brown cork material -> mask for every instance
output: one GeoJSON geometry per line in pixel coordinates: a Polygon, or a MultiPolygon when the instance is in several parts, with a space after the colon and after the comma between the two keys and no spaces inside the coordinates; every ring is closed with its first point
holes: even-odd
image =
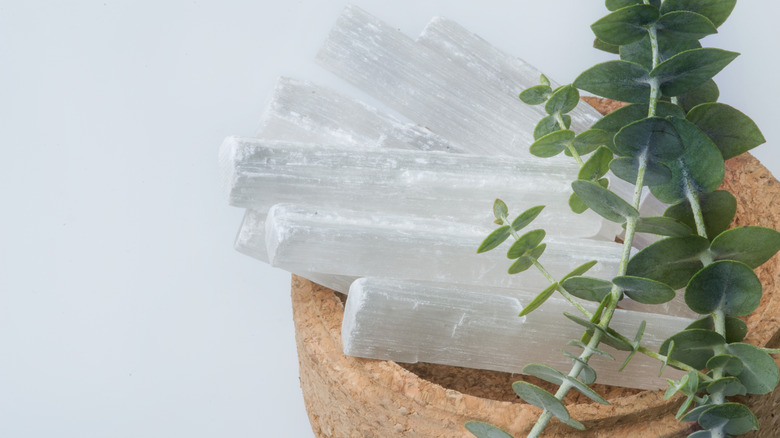
{"type": "MultiPolygon", "coordinates": [[[[474,437],[462,426],[469,420],[485,421],[503,428],[517,437],[526,436],[541,410],[518,400],[511,388],[512,381],[527,380],[540,385],[545,383],[520,375],[428,364],[403,365],[393,362],[348,357],[343,354],[340,331],[343,314],[343,296],[297,276],[292,277],[292,298],[302,391],[313,430],[317,437],[350,438],[383,438],[400,437],[433,438],[474,437]]],[[[681,399],[663,400],[663,390],[643,391],[595,385],[596,389],[610,401],[610,405],[596,404],[572,392],[564,401],[573,417],[583,423],[587,429],[580,433],[553,419],[543,437],[683,437],[695,430],[690,423],[679,423],[674,417],[681,399]]],[[[734,193],[738,202],[738,215],[735,225],[758,225],[780,229],[780,184],[752,155],[743,156],[729,160],[723,186],[734,193]]],[[[759,308],[745,319],[750,330],[746,342],[775,348],[780,342],[780,293],[777,289],[780,272],[780,257],[776,256],[756,270],[764,286],[764,296],[759,308]]],[[[750,405],[759,418],[761,430],[745,436],[767,438],[777,436],[780,425],[780,389],[769,395],[745,397],[740,401],[750,405]]]]}

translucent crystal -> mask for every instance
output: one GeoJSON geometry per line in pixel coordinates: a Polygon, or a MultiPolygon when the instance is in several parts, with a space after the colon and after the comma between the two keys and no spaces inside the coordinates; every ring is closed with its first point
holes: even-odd
{"type": "MultiPolygon", "coordinates": [[[[266,220],[266,243],[270,265],[291,271],[325,272],[347,276],[373,276],[503,287],[528,287],[541,291],[550,283],[535,267],[518,275],[510,275],[506,272],[512,262],[505,256],[513,239],[509,239],[503,246],[483,254],[477,254],[476,250],[487,234],[482,227],[444,220],[392,214],[370,213],[292,204],[278,204],[271,209],[266,220]]],[[[616,275],[622,245],[612,242],[584,239],[547,237],[545,241],[547,248],[539,260],[553,277],[560,279],[575,267],[596,259],[600,262],[588,272],[589,276],[610,279],[616,275]]],[[[536,229],[532,224],[527,230],[536,229]]]]}
{"type": "Polygon", "coordinates": [[[284,202],[305,203],[359,210],[410,214],[426,217],[449,217],[465,223],[490,225],[493,221],[492,204],[496,197],[505,200],[516,213],[536,205],[548,205],[539,219],[539,224],[555,224],[549,229],[550,234],[589,237],[597,235],[614,236],[614,224],[607,224],[591,211],[578,216],[570,212],[567,201],[571,192],[569,167],[546,161],[504,157],[491,157],[435,152],[385,149],[366,151],[348,147],[313,145],[246,138],[229,137],[223,144],[220,154],[225,191],[231,205],[265,211],[274,204],[284,202]]]}
{"type": "MultiPolygon", "coordinates": [[[[345,355],[412,363],[418,361],[519,373],[524,365],[537,362],[548,364],[565,373],[571,366],[573,360],[561,354],[559,347],[582,336],[583,328],[566,319],[562,312],[578,313],[569,303],[556,297],[550,298],[544,305],[522,318],[517,315],[538,291],[497,289],[374,278],[360,278],[351,285],[341,329],[345,355]]],[[[594,354],[590,363],[597,371],[597,383],[645,389],[654,389],[666,386],[665,380],[658,377],[659,362],[638,353],[623,371],[618,371],[627,354],[602,344],[599,348],[613,354],[615,361],[594,354]]],[[[642,320],[648,322],[642,344],[655,351],[666,338],[686,327],[692,320],[672,316],[616,310],[611,327],[632,339],[642,320]]],[[[678,377],[682,374],[667,367],[663,377],[678,377]]],[[[571,353],[578,354],[582,351],[574,347],[566,347],[571,353]]]]}

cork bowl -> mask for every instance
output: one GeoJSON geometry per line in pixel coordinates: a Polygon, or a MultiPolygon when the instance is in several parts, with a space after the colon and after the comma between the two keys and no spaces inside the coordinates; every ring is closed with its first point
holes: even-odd
{"type": "MultiPolygon", "coordinates": [[[[340,330],[343,313],[343,296],[300,277],[292,276],[292,300],[300,369],[300,381],[310,422],[316,437],[352,438],[431,437],[473,437],[463,426],[466,421],[477,420],[492,423],[519,437],[528,434],[541,410],[523,402],[514,395],[510,385],[515,381],[524,379],[544,387],[545,383],[520,375],[429,364],[407,364],[349,357],[343,354],[340,330]]],[[[586,431],[578,432],[554,420],[547,427],[544,437],[672,437],[685,436],[695,430],[692,423],[680,423],[674,417],[681,399],[663,400],[663,390],[645,391],[594,385],[598,391],[610,401],[610,405],[596,404],[572,391],[564,401],[573,417],[586,425],[586,431]]],[[[753,156],[746,154],[728,161],[724,188],[735,194],[738,204],[736,225],[759,225],[780,230],[780,184],[753,156]]],[[[764,296],[758,309],[746,318],[749,331],[746,341],[756,345],[775,347],[780,343],[780,293],[777,289],[780,270],[780,259],[777,255],[756,270],[764,286],[764,296]]],[[[776,437],[780,420],[774,413],[780,402],[780,389],[768,395],[743,397],[740,401],[750,406],[759,418],[760,430],[745,436],[776,437]]]]}

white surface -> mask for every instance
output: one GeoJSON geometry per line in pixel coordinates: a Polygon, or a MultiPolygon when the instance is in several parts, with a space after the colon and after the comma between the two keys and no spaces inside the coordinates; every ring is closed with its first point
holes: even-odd
{"type": "MultiPolygon", "coordinates": [[[[0,163],[0,306],[0,436],[17,437],[222,437],[278,436],[311,437],[299,389],[287,276],[231,249],[243,212],[227,206],[219,191],[217,149],[226,135],[252,135],[278,75],[287,75],[354,92],[350,87],[314,64],[314,56],[345,3],[304,0],[295,2],[183,1],[0,1],[0,133],[4,155],[0,163]]],[[[435,14],[453,19],[506,51],[516,54],[562,83],[571,82],[578,72],[607,57],[592,49],[589,25],[604,13],[600,3],[577,0],[523,1],[363,1],[355,4],[415,37],[435,14]]],[[[716,79],[723,90],[721,99],[754,118],[770,141],[754,153],[776,174],[780,174],[780,127],[771,103],[780,101],[777,76],[780,2],[741,2],[732,17],[707,44],[744,53],[716,79]]]]}

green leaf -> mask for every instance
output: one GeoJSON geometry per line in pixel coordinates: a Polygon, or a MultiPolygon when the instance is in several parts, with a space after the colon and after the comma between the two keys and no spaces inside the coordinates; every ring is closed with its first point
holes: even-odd
{"type": "Polygon", "coordinates": [[[642,66],[631,62],[623,61],[608,61],[592,67],[581,74],[574,82],[574,86],[578,88],[600,96],[624,102],[637,103],[647,102],[649,98],[650,86],[648,82],[650,73],[642,66]]]}
{"type": "Polygon", "coordinates": [[[481,244],[477,250],[477,254],[486,252],[495,248],[505,241],[509,237],[512,229],[508,226],[502,226],[491,232],[481,244]]]}
{"type": "Polygon", "coordinates": [[[619,369],[619,371],[623,371],[623,370],[628,364],[635,354],[639,349],[641,340],[645,330],[646,326],[646,321],[642,320],[633,341],[632,350],[627,356],[625,360],[619,369]]]}
{"type": "Polygon", "coordinates": [[[539,245],[546,235],[545,231],[541,229],[538,229],[527,232],[515,241],[508,250],[507,257],[511,259],[515,259],[525,255],[539,245]]]}
{"type": "Polygon", "coordinates": [[[535,385],[523,381],[517,381],[512,386],[515,392],[521,399],[532,405],[546,410],[561,421],[568,425],[576,428],[579,430],[584,430],[584,426],[572,418],[564,405],[550,393],[535,385]]]}
{"type": "Polygon", "coordinates": [[[556,385],[560,385],[566,380],[566,376],[557,370],[547,365],[538,363],[532,363],[523,367],[523,373],[529,375],[533,376],[556,385]]]}
{"type": "Polygon", "coordinates": [[[674,289],[678,289],[684,287],[692,276],[702,268],[702,263],[699,257],[701,253],[707,250],[709,246],[707,239],[697,236],[688,236],[686,237],[670,237],[651,244],[634,255],[629,261],[627,269],[627,275],[647,278],[667,284],[674,289]]]}
{"type": "Polygon", "coordinates": [[[530,151],[534,156],[545,158],[554,156],[566,149],[567,144],[571,144],[575,136],[574,132],[569,130],[559,130],[545,135],[534,142],[530,147],[530,151]]]}
{"type": "Polygon", "coordinates": [[[514,438],[510,434],[503,430],[487,423],[475,421],[470,421],[465,423],[465,428],[475,436],[478,438],[514,438]]]}
{"type": "Polygon", "coordinates": [[[594,41],[593,46],[594,48],[608,53],[615,54],[619,54],[620,46],[609,44],[596,38],[594,41]]]}
{"type": "Polygon", "coordinates": [[[672,123],[665,118],[657,117],[649,117],[630,124],[621,129],[615,136],[614,141],[616,150],[620,155],[633,157],[638,156],[646,151],[653,161],[659,160],[664,161],[672,160],[681,156],[684,151],[682,140],[672,123]]]}
{"type": "Polygon", "coordinates": [[[564,276],[561,281],[563,281],[571,277],[579,276],[587,272],[591,268],[597,264],[597,261],[593,260],[585,263],[579,266],[569,273],[564,276]]]}
{"type": "Polygon", "coordinates": [[[728,375],[735,376],[740,374],[743,369],[743,363],[738,357],[726,354],[722,354],[713,357],[707,362],[706,367],[707,369],[712,370],[719,369],[728,375]]]}
{"type": "Polygon", "coordinates": [[[696,233],[691,228],[680,221],[669,217],[640,217],[636,225],[636,232],[648,233],[665,236],[682,237],[691,235],[696,233]]]}
{"type": "Polygon", "coordinates": [[[540,83],[541,85],[545,85],[550,86],[551,84],[549,80],[544,74],[540,74],[540,79],[539,77],[540,83]]]}
{"type": "MultiPolygon", "coordinates": [[[[621,129],[625,126],[639,120],[646,118],[648,114],[648,104],[630,104],[616,110],[604,116],[592,125],[592,129],[596,129],[604,131],[613,137],[621,129]]],[[[656,110],[657,116],[662,117],[674,116],[681,118],[685,118],[685,114],[679,106],[664,102],[658,102],[656,110]]],[[[614,149],[614,143],[610,142],[606,145],[614,149]]]]}
{"type": "MultiPolygon", "coordinates": [[[[695,408],[690,411],[679,420],[685,422],[697,421],[702,412],[710,408],[713,405],[703,405],[695,408]]],[[[693,433],[686,438],[713,438],[709,431],[703,430],[693,433]]]]}
{"type": "Polygon", "coordinates": [[[720,103],[707,103],[696,106],[688,113],[687,118],[704,132],[715,143],[725,160],[739,155],[762,144],[766,141],[763,135],[755,123],[743,113],[730,106],[720,103]]]}
{"type": "Polygon", "coordinates": [[[720,309],[728,315],[735,316],[747,315],[757,308],[762,295],[762,284],[752,269],[743,263],[726,260],[713,263],[705,267],[692,277],[685,290],[685,301],[691,310],[700,314],[708,314],[720,309]]]}
{"type": "MultiPolygon", "coordinates": [[[[577,135],[574,139],[573,146],[579,155],[585,155],[596,150],[601,146],[605,146],[609,147],[612,143],[612,136],[605,131],[596,129],[589,129],[577,135]]],[[[571,154],[567,149],[565,153],[570,156],[571,154]]]]}
{"type": "Polygon", "coordinates": [[[700,414],[698,421],[701,426],[706,429],[721,428],[726,434],[733,435],[738,435],[746,433],[752,430],[757,430],[759,426],[758,420],[748,407],[740,404],[727,402],[711,407],[700,414]]]}
{"type": "Polygon", "coordinates": [[[699,48],[682,52],[662,62],[649,73],[650,77],[659,81],[661,90],[664,96],[672,97],[680,95],[698,86],[712,78],[740,54],[716,48],[699,48]]]}
{"type": "Polygon", "coordinates": [[[541,212],[544,208],[544,206],[536,206],[526,210],[522,213],[512,222],[511,227],[515,232],[520,230],[532,222],[541,212]]]}
{"type": "Polygon", "coordinates": [[[524,271],[534,265],[535,259],[529,256],[521,256],[509,267],[508,272],[510,274],[516,274],[524,271]]]}
{"type": "Polygon", "coordinates": [[[642,38],[647,34],[647,26],[657,21],[659,17],[659,12],[657,8],[649,5],[640,4],[622,8],[615,11],[600,19],[590,26],[592,30],[598,39],[610,44],[619,45],[629,44],[642,38]]]}
{"type": "Polygon", "coordinates": [[[735,377],[725,377],[714,381],[707,386],[707,393],[713,394],[722,393],[725,397],[729,397],[737,395],[746,395],[747,391],[744,385],[735,377]]]}
{"type": "Polygon", "coordinates": [[[670,342],[674,341],[675,347],[671,354],[671,358],[689,365],[697,369],[703,369],[706,365],[707,361],[714,356],[717,349],[723,347],[726,343],[724,338],[716,332],[708,330],[696,329],[686,329],[665,340],[658,352],[663,355],[668,355],[668,351],[670,342]]]}
{"type": "Polygon", "coordinates": [[[493,206],[493,212],[495,218],[503,221],[507,218],[508,214],[508,208],[506,204],[500,199],[495,199],[493,206]]]}
{"type": "Polygon", "coordinates": [[[547,102],[548,98],[552,95],[552,88],[548,85],[537,85],[528,88],[522,91],[519,95],[520,100],[529,105],[538,105],[547,102]]]}
{"type": "Polygon", "coordinates": [[[563,281],[562,285],[565,290],[576,297],[589,301],[600,302],[611,292],[612,284],[608,281],[592,277],[577,276],[570,277],[563,281]]]}
{"type": "Polygon", "coordinates": [[[661,13],[664,14],[674,11],[689,11],[698,13],[706,17],[712,22],[715,27],[722,25],[730,15],[736,4],[736,0],[720,0],[716,1],[708,0],[666,0],[661,7],[661,13]]]}
{"type": "Polygon", "coordinates": [[[676,160],[666,163],[672,172],[672,179],[667,183],[651,187],[651,192],[661,201],[672,205],[685,198],[689,187],[697,192],[706,193],[716,190],[722,183],[725,173],[725,164],[719,150],[705,134],[690,122],[684,119],[670,118],[685,146],[685,153],[676,160]]]}
{"type": "Polygon", "coordinates": [[[633,346],[615,336],[610,329],[605,330],[597,324],[568,313],[564,313],[565,316],[572,321],[586,328],[588,333],[592,334],[595,329],[603,333],[603,336],[601,342],[614,348],[623,351],[633,351],[633,346]]]}
{"type": "Polygon", "coordinates": [[[620,276],[613,278],[612,283],[616,285],[626,295],[635,301],[646,304],[661,304],[669,301],[675,297],[675,291],[669,286],[663,283],[645,278],[630,276],[620,276]]]}
{"type": "Polygon", "coordinates": [[[533,259],[538,259],[543,254],[545,250],[547,245],[543,243],[539,245],[535,248],[531,250],[526,254],[533,259]]]}
{"type": "MultiPolygon", "coordinates": [[[[708,193],[703,193],[699,195],[699,202],[704,218],[705,228],[708,238],[713,239],[727,229],[735,216],[737,205],[735,197],[731,193],[721,190],[708,193]]],[[[664,216],[676,219],[685,224],[692,229],[696,229],[695,221],[690,204],[687,199],[671,206],[665,211],[664,216]]]]}
{"type": "MultiPolygon", "coordinates": [[[[747,327],[745,322],[735,317],[730,316],[726,316],[725,327],[725,336],[727,343],[741,342],[747,334],[747,327]]],[[[710,315],[699,319],[688,325],[687,329],[705,329],[714,331],[715,329],[714,321],[712,315],[710,315]]]]}
{"type": "Polygon", "coordinates": [[[709,35],[717,33],[717,29],[709,19],[702,15],[694,12],[686,11],[672,11],[661,16],[656,24],[658,33],[670,38],[679,39],[690,39],[697,40],[709,35]]]}
{"type": "Polygon", "coordinates": [[[610,165],[613,155],[612,151],[608,147],[601,146],[582,166],[578,174],[578,179],[593,181],[600,179],[609,171],[610,165]]]}
{"type": "Polygon", "coordinates": [[[601,187],[598,183],[579,180],[572,183],[572,187],[574,191],[583,202],[592,210],[606,219],[614,222],[621,223],[625,222],[629,217],[639,217],[638,211],[617,195],[610,191],[601,187]]]}
{"type": "Polygon", "coordinates": [[[522,309],[518,316],[522,317],[530,313],[534,310],[541,306],[546,300],[550,298],[558,287],[558,283],[556,282],[547,287],[522,309]]]}
{"type": "Polygon", "coordinates": [[[573,361],[573,363],[579,363],[582,368],[579,375],[579,379],[586,385],[589,385],[595,382],[596,378],[596,373],[594,369],[585,361],[581,359],[577,356],[568,352],[564,350],[563,351],[564,356],[571,358],[573,361]]]}
{"type": "MultiPolygon", "coordinates": [[[[557,120],[552,116],[547,116],[542,118],[535,128],[534,133],[534,139],[537,140],[553,132],[561,130],[557,120]]],[[[568,115],[563,115],[562,118],[567,130],[571,124],[571,117],[568,115]]]]}
{"type": "Polygon", "coordinates": [[[698,105],[706,103],[716,102],[719,97],[719,90],[717,85],[713,80],[709,80],[681,95],[677,96],[678,101],[678,105],[682,107],[684,111],[688,112],[689,111],[698,105]]]}
{"type": "Polygon", "coordinates": [[[752,268],[757,268],[776,254],[780,249],[780,232],[770,228],[755,226],[746,226],[727,230],[716,236],[712,242],[711,249],[713,256],[717,261],[725,259],[738,261],[744,263],[752,268]]]}
{"type": "MultiPolygon", "coordinates": [[[[639,162],[639,157],[620,157],[613,159],[610,163],[610,168],[615,176],[628,182],[635,184],[637,180],[640,163],[639,162]]],[[[654,186],[664,184],[672,179],[672,171],[662,163],[647,162],[643,182],[643,186],[654,186]]]]}
{"type": "Polygon", "coordinates": [[[727,345],[726,349],[728,353],[739,358],[743,364],[743,371],[737,376],[750,394],[766,394],[770,392],[777,386],[780,375],[777,365],[770,355],[758,347],[744,343],[733,343],[727,345]]]}
{"type": "Polygon", "coordinates": [[[579,198],[576,193],[572,193],[569,198],[568,203],[570,208],[574,213],[579,214],[585,212],[588,208],[586,204],[579,198]]]}
{"type": "Polygon", "coordinates": [[[551,115],[558,113],[564,114],[569,112],[575,108],[579,102],[579,93],[577,89],[571,85],[565,85],[555,90],[545,105],[545,111],[551,115]]]}
{"type": "MultiPolygon", "coordinates": [[[[639,64],[649,70],[653,69],[653,55],[649,35],[635,42],[627,45],[620,46],[620,59],[639,64]]],[[[657,34],[657,38],[660,63],[684,51],[701,48],[701,44],[697,40],[683,39],[676,39],[666,35],[662,32],[657,34]]]]}

